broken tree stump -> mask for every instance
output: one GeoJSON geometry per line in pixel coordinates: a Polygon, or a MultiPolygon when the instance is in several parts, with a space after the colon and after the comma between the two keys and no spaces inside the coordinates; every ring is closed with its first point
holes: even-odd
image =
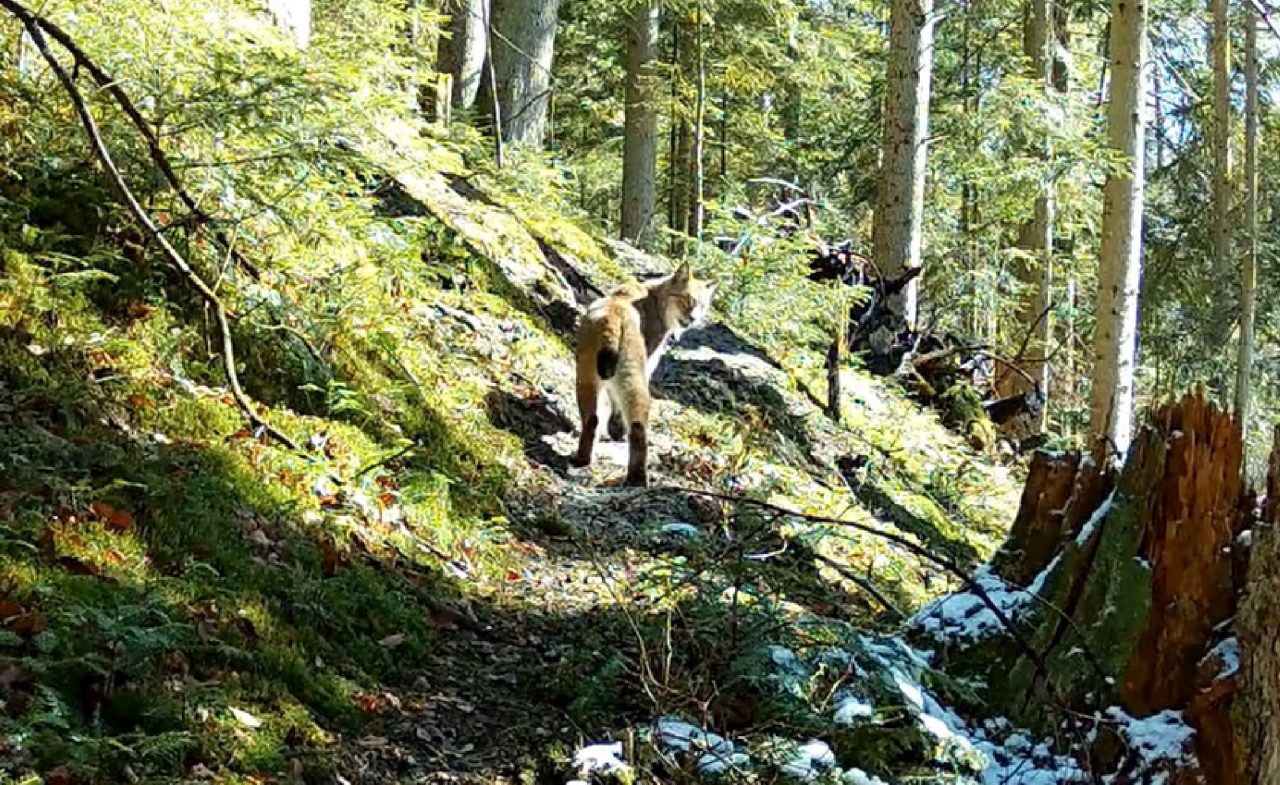
{"type": "MultiPolygon", "coordinates": [[[[1246,745],[1237,740],[1232,707],[1237,691],[1231,626],[1245,585],[1242,533],[1256,524],[1254,499],[1241,482],[1242,436],[1237,422],[1196,393],[1153,411],[1117,473],[1079,454],[1038,454],[1033,462],[1019,512],[1008,542],[987,568],[1012,596],[1012,622],[1035,656],[1012,644],[1013,634],[972,619],[920,616],[916,625],[934,634],[935,646],[956,675],[982,678],[988,684],[988,702],[1018,725],[1059,736],[1072,749],[1085,750],[1102,771],[1116,770],[1124,750],[1104,725],[1091,727],[1086,719],[1113,708],[1138,719],[1170,711],[1179,712],[1194,729],[1198,768],[1173,773],[1172,782],[1246,783],[1238,774],[1246,745]],[[1013,594],[1030,585],[1035,592],[1013,594]]],[[[1256,657],[1253,673],[1268,708],[1249,729],[1270,751],[1280,748],[1280,638],[1276,621],[1280,606],[1280,543],[1267,555],[1254,554],[1251,574],[1258,585],[1241,612],[1242,625],[1254,607],[1253,626],[1241,629],[1241,648],[1256,657]]],[[[1273,458],[1273,490],[1280,491],[1280,456],[1273,458]]],[[[1272,763],[1280,772],[1280,750],[1272,763]]]]}

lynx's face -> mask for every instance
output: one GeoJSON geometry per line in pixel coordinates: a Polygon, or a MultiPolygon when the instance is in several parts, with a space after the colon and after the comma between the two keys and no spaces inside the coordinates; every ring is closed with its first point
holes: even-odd
{"type": "Polygon", "coordinates": [[[678,274],[672,281],[672,288],[666,303],[666,322],[680,330],[685,330],[704,321],[709,314],[716,286],[700,281],[693,280],[687,276],[681,281],[678,274]]]}

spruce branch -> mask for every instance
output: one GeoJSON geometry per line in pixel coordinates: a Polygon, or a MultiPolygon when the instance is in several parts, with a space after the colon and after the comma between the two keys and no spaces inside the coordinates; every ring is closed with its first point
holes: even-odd
{"type": "MultiPolygon", "coordinates": [[[[65,90],[85,131],[95,156],[109,177],[129,213],[161,249],[165,257],[179,272],[189,285],[214,312],[221,339],[221,351],[225,375],[234,399],[253,427],[294,451],[299,451],[297,444],[259,415],[240,384],[236,368],[235,351],[230,329],[228,311],[218,296],[169,241],[138,200],[115,163],[89,107],[72,76],[54,54],[44,32],[50,28],[47,21],[14,0],[0,0],[0,5],[22,23],[31,39],[65,90]]],[[[109,90],[119,90],[113,81],[109,90]]],[[[60,33],[59,43],[67,46],[60,33]]],[[[76,61],[88,70],[88,64],[76,61]]]]}

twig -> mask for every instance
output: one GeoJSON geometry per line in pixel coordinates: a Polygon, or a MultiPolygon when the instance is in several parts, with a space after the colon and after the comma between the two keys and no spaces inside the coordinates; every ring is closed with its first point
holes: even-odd
{"type": "Polygon", "coordinates": [[[356,472],[352,478],[353,481],[380,467],[384,466],[405,456],[417,449],[419,445],[412,443],[403,448],[383,458],[377,460],[365,466],[356,472]]]}
{"type": "Polygon", "coordinates": [[[752,506],[811,523],[844,526],[888,541],[941,568],[960,580],[968,590],[980,599],[1032,663],[1038,673],[1045,677],[1044,685],[1056,702],[1065,705],[1050,677],[1050,673],[1042,655],[1033,647],[1017,629],[1007,614],[966,571],[950,558],[936,554],[923,546],[902,535],[857,522],[807,514],[767,502],[734,495],[677,486],[666,486],[652,489],[650,493],[669,493],[703,497],[736,504],[752,506]]]}
{"type": "Polygon", "coordinates": [[[860,577],[853,573],[845,566],[833,559],[811,550],[810,555],[816,560],[835,571],[842,577],[857,585],[861,589],[871,595],[873,599],[896,616],[900,620],[906,620],[909,616],[889,600],[867,580],[860,577]]]}
{"type": "Polygon", "coordinates": [[[1030,342],[1032,336],[1043,321],[1047,318],[1048,314],[1052,312],[1054,305],[1051,303],[1043,309],[1035,320],[1029,326],[1021,342],[1017,351],[1013,354],[1013,358],[1019,362],[1023,360],[1023,356],[1030,342]]]}
{"type": "Polygon", "coordinates": [[[54,55],[44,34],[44,26],[34,14],[14,0],[0,0],[0,5],[21,21],[29,36],[60,82],[71,100],[96,156],[107,173],[129,212],[159,246],[169,261],[214,312],[221,336],[224,371],[234,399],[253,426],[294,451],[300,451],[295,442],[271,425],[254,411],[252,403],[240,385],[236,369],[234,345],[232,340],[227,310],[217,295],[164,236],[136,198],[113,159],[83,96],[72,77],[54,55]]]}

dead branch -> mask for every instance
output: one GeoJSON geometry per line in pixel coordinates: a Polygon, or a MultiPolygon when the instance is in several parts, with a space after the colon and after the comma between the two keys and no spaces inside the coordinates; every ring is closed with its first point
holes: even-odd
{"type": "Polygon", "coordinates": [[[0,5],[19,20],[68,95],[87,135],[94,153],[108,175],[130,214],[161,249],[168,260],[214,312],[221,336],[224,371],[234,399],[252,425],[275,440],[293,450],[298,451],[297,444],[257,414],[239,382],[227,310],[217,295],[166,238],[139,202],[116,165],[84,98],[74,80],[51,50],[45,34],[45,26],[36,15],[14,0],[0,0],[0,5]]]}
{"type": "Polygon", "coordinates": [[[816,560],[833,570],[843,578],[853,583],[871,596],[875,601],[895,615],[899,620],[905,621],[909,616],[893,603],[868,580],[856,575],[844,565],[829,557],[816,552],[811,552],[810,555],[816,560]]]}
{"type": "Polygon", "coordinates": [[[1032,663],[1038,673],[1045,678],[1044,684],[1057,705],[1066,705],[1050,678],[1050,673],[1042,655],[1028,642],[1002,608],[994,602],[987,591],[975,581],[965,569],[948,557],[936,554],[925,547],[902,535],[857,522],[808,514],[759,500],[711,491],[675,486],[653,488],[650,493],[669,493],[703,497],[734,504],[751,506],[795,519],[817,524],[842,526],[889,541],[944,570],[961,581],[966,589],[979,598],[1032,663]]]}

